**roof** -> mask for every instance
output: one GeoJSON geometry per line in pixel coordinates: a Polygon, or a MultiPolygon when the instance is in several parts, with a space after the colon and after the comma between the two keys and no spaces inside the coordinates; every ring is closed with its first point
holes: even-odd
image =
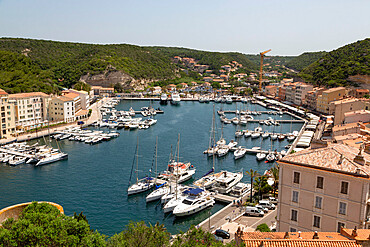
{"type": "Polygon", "coordinates": [[[369,241],[370,237],[370,230],[368,229],[352,229],[342,228],[341,230],[341,234],[347,237],[360,241],[369,241]]]}
{"type": "Polygon", "coordinates": [[[322,92],[325,93],[329,93],[341,90],[345,90],[345,88],[343,87],[338,87],[334,88],[331,88],[324,91],[322,92]]]}
{"type": "Polygon", "coordinates": [[[346,99],[337,100],[330,103],[332,103],[336,105],[347,103],[351,103],[361,101],[363,101],[357,98],[344,98],[346,99]]]}
{"type": "Polygon", "coordinates": [[[9,98],[16,99],[26,98],[35,97],[49,97],[49,95],[42,92],[31,92],[29,93],[23,93],[11,94],[10,93],[9,98]]]}
{"type": "Polygon", "coordinates": [[[75,114],[76,118],[78,116],[82,116],[88,114],[88,110],[81,110],[76,113],[75,114]]]}
{"type": "Polygon", "coordinates": [[[62,95],[65,97],[73,99],[80,96],[79,95],[78,93],[69,92],[69,93],[62,95]]]}
{"type": "Polygon", "coordinates": [[[0,95],[8,95],[8,93],[7,93],[2,89],[0,89],[0,95]]]}
{"type": "Polygon", "coordinates": [[[66,97],[64,96],[59,96],[61,97],[52,98],[54,99],[58,99],[64,102],[74,101],[73,100],[73,98],[66,97]]]}
{"type": "MultiPolygon", "coordinates": [[[[265,232],[246,232],[240,231],[236,232],[236,239],[244,242],[246,246],[255,247],[262,247],[260,246],[269,247],[289,246],[300,247],[316,247],[328,246],[332,247],[337,246],[342,247],[363,246],[359,244],[356,241],[351,235],[353,230],[349,229],[342,229],[341,233],[333,232],[265,232]],[[343,230],[348,230],[349,233],[347,235],[343,230]]],[[[365,229],[361,234],[357,229],[359,240],[367,240],[364,236],[368,237],[370,230],[365,229]]]]}
{"type": "Polygon", "coordinates": [[[356,128],[362,128],[361,123],[357,122],[353,123],[352,123],[337,125],[335,125],[332,130],[334,131],[332,132],[335,132],[345,130],[356,128]]]}
{"type": "MultiPolygon", "coordinates": [[[[313,149],[311,148],[305,149],[296,153],[290,154],[281,159],[278,163],[282,162],[287,163],[306,166],[307,167],[322,169],[330,171],[344,173],[350,175],[357,176],[361,176],[369,178],[370,172],[370,166],[366,164],[367,165],[362,165],[354,161],[359,153],[359,149],[350,146],[345,144],[329,144],[328,147],[313,149]]],[[[362,152],[363,157],[366,163],[370,162],[370,155],[364,152],[362,152]]]]}
{"type": "Polygon", "coordinates": [[[356,110],[358,111],[346,112],[344,113],[345,117],[357,115],[366,115],[370,114],[370,111],[366,110],[356,110]]]}
{"type": "Polygon", "coordinates": [[[356,92],[362,92],[367,93],[370,91],[367,89],[356,89],[356,92]]]}

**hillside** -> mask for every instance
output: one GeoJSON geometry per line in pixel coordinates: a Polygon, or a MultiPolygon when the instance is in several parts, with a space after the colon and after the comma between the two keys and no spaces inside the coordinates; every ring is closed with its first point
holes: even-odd
{"type": "Polygon", "coordinates": [[[199,64],[205,64],[210,66],[210,69],[217,70],[221,68],[221,66],[225,65],[232,61],[236,61],[242,64],[245,71],[250,72],[258,69],[258,65],[249,60],[246,55],[236,52],[213,52],[203,51],[185,48],[171,47],[148,47],[148,49],[161,53],[169,58],[173,58],[174,56],[187,57],[193,58],[199,60],[199,64]]]}
{"type": "Polygon", "coordinates": [[[306,80],[315,84],[324,85],[331,87],[351,84],[348,78],[355,75],[370,75],[370,38],[350,44],[328,53],[320,59],[303,70],[299,75],[306,80]]]}
{"type": "MultiPolygon", "coordinates": [[[[6,60],[12,58],[8,55],[2,54],[3,67],[1,69],[1,73],[11,70],[14,74],[19,74],[17,84],[22,91],[29,91],[24,85],[28,84],[29,75],[36,75],[41,72],[42,76],[30,76],[40,84],[45,83],[45,77],[50,83],[54,83],[64,87],[69,87],[78,82],[81,76],[88,74],[95,75],[112,71],[121,71],[135,79],[166,79],[175,77],[175,68],[168,58],[156,52],[137,46],[124,44],[114,45],[101,45],[61,42],[40,40],[24,39],[0,38],[0,51],[5,51],[12,52],[13,56],[17,55],[18,66],[15,68],[5,66],[10,63],[6,60]],[[21,57],[26,58],[27,63],[22,63],[21,57]],[[28,75],[24,75],[24,71],[28,71],[28,75]]],[[[49,92],[44,90],[40,87],[41,91],[49,92]]],[[[2,84],[2,87],[9,88],[2,84]]]]}
{"type": "Polygon", "coordinates": [[[318,52],[306,52],[296,57],[295,57],[286,63],[285,66],[292,69],[297,71],[301,71],[328,53],[324,51],[320,51],[318,52]]]}
{"type": "MultiPolygon", "coordinates": [[[[156,81],[168,81],[185,75],[179,72],[179,67],[170,60],[175,56],[184,56],[196,59],[201,64],[210,65],[211,69],[219,70],[221,66],[235,60],[243,65],[242,71],[248,72],[255,70],[257,66],[240,53],[229,53],[209,52],[180,48],[152,47],[143,47],[125,44],[99,45],[41,40],[10,38],[0,38],[1,63],[0,72],[0,87],[10,93],[17,92],[25,92],[39,90],[47,93],[56,92],[61,88],[70,87],[80,80],[93,84],[100,84],[106,86],[112,86],[118,83],[124,85],[123,89],[134,89],[137,84],[143,88],[151,82],[156,81]]],[[[195,77],[199,80],[199,74],[194,73],[185,76],[195,77]]]]}

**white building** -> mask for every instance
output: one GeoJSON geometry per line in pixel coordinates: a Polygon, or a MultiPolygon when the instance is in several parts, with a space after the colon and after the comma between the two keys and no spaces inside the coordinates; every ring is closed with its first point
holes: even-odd
{"type": "Polygon", "coordinates": [[[65,97],[66,96],[62,96],[58,97],[54,97],[50,102],[49,107],[49,115],[50,121],[55,122],[61,122],[59,121],[67,122],[71,122],[75,121],[75,102],[73,98],[65,97]]]}

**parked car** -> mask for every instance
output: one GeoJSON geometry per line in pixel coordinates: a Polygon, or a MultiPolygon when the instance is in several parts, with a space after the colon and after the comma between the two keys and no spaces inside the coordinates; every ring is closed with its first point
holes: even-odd
{"type": "Polygon", "coordinates": [[[222,229],[218,229],[215,231],[215,235],[224,239],[229,239],[230,237],[230,233],[227,231],[222,229]]]}
{"type": "Polygon", "coordinates": [[[262,217],[264,216],[264,212],[261,210],[255,207],[248,207],[250,206],[246,207],[245,214],[249,216],[257,216],[262,217]]]}
{"type": "Polygon", "coordinates": [[[259,202],[259,206],[260,204],[261,206],[266,208],[270,210],[273,210],[277,207],[268,200],[260,200],[259,202]]]}
{"type": "Polygon", "coordinates": [[[273,197],[269,197],[269,199],[270,203],[277,204],[278,201],[277,198],[273,197]]]}
{"type": "Polygon", "coordinates": [[[269,209],[268,211],[268,208],[266,208],[258,204],[254,206],[256,207],[256,208],[261,210],[265,213],[268,213],[269,209]]]}

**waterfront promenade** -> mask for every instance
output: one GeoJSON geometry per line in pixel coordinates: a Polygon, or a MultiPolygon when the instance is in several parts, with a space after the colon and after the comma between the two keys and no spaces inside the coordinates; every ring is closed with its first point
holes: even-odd
{"type": "MultiPolygon", "coordinates": [[[[53,127],[48,128],[44,128],[41,130],[30,133],[23,133],[15,137],[6,139],[1,139],[0,141],[0,145],[15,141],[26,141],[54,134],[55,132],[60,131],[66,128],[67,127],[74,127],[78,126],[77,121],[76,122],[68,123],[61,125],[53,127]]],[[[84,119],[85,124],[81,126],[81,127],[89,125],[98,120],[101,118],[100,109],[100,108],[108,98],[104,98],[101,100],[96,102],[88,108],[92,109],[92,113],[90,117],[88,119],[84,119]]]]}

